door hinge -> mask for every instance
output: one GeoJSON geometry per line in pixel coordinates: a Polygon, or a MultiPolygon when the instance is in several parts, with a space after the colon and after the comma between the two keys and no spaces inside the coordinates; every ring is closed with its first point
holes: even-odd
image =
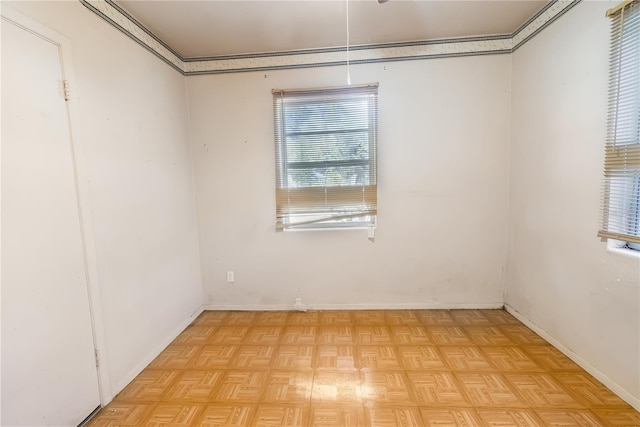
{"type": "Polygon", "coordinates": [[[99,353],[98,349],[94,349],[94,353],[95,357],[96,368],[99,368],[100,364],[99,353]]]}
{"type": "Polygon", "coordinates": [[[67,80],[63,80],[63,88],[65,102],[70,100],[70,94],[69,83],[67,80]]]}

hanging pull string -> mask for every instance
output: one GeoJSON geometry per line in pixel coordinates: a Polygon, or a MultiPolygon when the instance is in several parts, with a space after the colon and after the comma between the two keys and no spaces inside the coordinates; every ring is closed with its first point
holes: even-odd
{"type": "Polygon", "coordinates": [[[350,65],[350,59],[349,46],[350,42],[349,27],[349,0],[345,0],[346,2],[346,51],[347,61],[346,59],[347,67],[347,84],[351,86],[350,65]]]}

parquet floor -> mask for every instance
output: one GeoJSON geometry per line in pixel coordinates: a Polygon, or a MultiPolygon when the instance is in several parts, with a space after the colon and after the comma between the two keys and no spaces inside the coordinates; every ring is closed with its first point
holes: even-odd
{"type": "Polygon", "coordinates": [[[321,427],[376,426],[640,426],[640,414],[565,356],[506,312],[498,310],[407,310],[402,311],[204,312],[107,406],[91,421],[90,426],[316,426],[321,427]]]}

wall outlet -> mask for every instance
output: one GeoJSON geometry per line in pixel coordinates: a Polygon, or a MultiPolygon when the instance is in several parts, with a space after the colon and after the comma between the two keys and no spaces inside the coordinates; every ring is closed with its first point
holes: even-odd
{"type": "Polygon", "coordinates": [[[296,298],[295,301],[295,305],[298,306],[302,305],[302,299],[300,298],[296,298]]]}
{"type": "Polygon", "coordinates": [[[235,275],[234,271],[227,271],[226,274],[227,282],[230,283],[234,283],[235,281],[235,275]]]}

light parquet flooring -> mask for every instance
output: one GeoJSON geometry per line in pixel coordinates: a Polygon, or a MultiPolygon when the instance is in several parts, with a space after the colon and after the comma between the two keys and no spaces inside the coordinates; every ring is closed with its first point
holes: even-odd
{"type": "Polygon", "coordinates": [[[438,426],[563,426],[640,426],[640,414],[564,355],[503,310],[404,310],[400,311],[204,312],[107,406],[88,425],[94,427],[119,426],[261,426],[265,427],[438,426]]]}

